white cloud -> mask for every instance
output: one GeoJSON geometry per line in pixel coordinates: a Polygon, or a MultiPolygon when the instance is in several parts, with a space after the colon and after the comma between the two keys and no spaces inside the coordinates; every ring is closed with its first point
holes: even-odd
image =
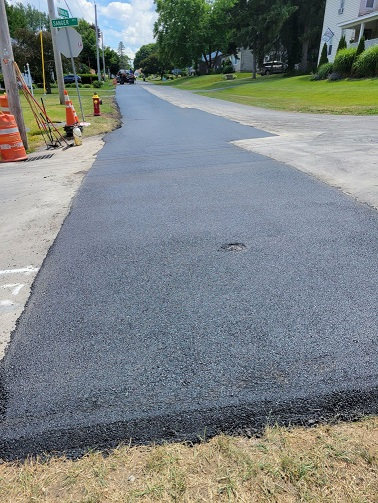
{"type": "Polygon", "coordinates": [[[132,0],[128,3],[117,1],[111,1],[108,5],[99,7],[99,11],[101,15],[110,25],[112,20],[117,20],[117,28],[116,30],[119,34],[122,41],[136,50],[142,45],[153,41],[153,25],[157,18],[157,15],[154,9],[154,4],[153,0],[132,0]]]}

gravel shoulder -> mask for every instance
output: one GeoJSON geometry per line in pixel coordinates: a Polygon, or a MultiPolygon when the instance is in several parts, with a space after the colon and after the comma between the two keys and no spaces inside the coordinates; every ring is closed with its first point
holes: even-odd
{"type": "Polygon", "coordinates": [[[84,139],[83,145],[63,151],[43,151],[30,155],[29,159],[42,155],[53,154],[50,159],[2,164],[0,168],[0,198],[1,202],[0,225],[0,359],[2,358],[17,320],[22,312],[29,296],[32,283],[71,206],[71,202],[85,175],[92,165],[98,151],[104,146],[100,136],[84,139]]]}
{"type": "Polygon", "coordinates": [[[272,133],[277,136],[270,137],[245,139],[233,142],[238,147],[264,155],[285,163],[311,175],[341,190],[362,202],[378,208],[378,140],[376,134],[378,127],[378,116],[346,116],[284,112],[237,104],[218,99],[205,97],[191,92],[168,87],[145,85],[145,89],[156,96],[182,108],[194,108],[272,133]]]}

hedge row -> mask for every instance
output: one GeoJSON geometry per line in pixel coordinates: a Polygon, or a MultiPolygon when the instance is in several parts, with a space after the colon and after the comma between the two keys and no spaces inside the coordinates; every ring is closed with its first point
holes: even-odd
{"type": "Polygon", "coordinates": [[[334,63],[326,63],[320,66],[317,72],[314,76],[314,80],[321,80],[325,79],[336,80],[336,77],[340,78],[347,77],[363,78],[372,77],[378,77],[378,46],[373,46],[358,54],[358,49],[354,48],[341,49],[337,53],[335,57],[334,63]]]}
{"type": "Polygon", "coordinates": [[[81,78],[81,83],[84,84],[93,84],[91,83],[98,80],[98,76],[94,74],[90,74],[78,74],[81,78]]]}

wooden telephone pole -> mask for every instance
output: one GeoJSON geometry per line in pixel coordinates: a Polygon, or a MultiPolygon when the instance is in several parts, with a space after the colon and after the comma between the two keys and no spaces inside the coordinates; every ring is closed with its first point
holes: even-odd
{"type": "Polygon", "coordinates": [[[11,114],[14,115],[25,149],[28,148],[26,129],[21,106],[17,81],[14,64],[14,57],[11,42],[5,6],[5,0],[0,0],[0,48],[1,66],[4,79],[5,89],[8,97],[8,101],[11,114]]]}

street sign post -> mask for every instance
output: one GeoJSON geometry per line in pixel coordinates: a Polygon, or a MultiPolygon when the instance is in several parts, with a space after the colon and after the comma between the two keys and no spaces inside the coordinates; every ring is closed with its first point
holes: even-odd
{"type": "Polygon", "coordinates": [[[51,20],[53,28],[62,28],[70,26],[78,26],[78,18],[66,18],[62,19],[53,19],[51,20]]]}
{"type": "Polygon", "coordinates": [[[62,17],[63,18],[69,18],[69,14],[68,10],[64,9],[59,7],[58,10],[58,15],[62,17]]]}
{"type": "Polygon", "coordinates": [[[59,30],[56,37],[58,49],[64,56],[71,59],[72,68],[75,79],[76,88],[82,116],[83,122],[85,121],[78,83],[77,78],[76,70],[74,61],[74,57],[77,57],[81,52],[83,48],[82,37],[74,28],[69,28],[65,27],[59,30]]]}

